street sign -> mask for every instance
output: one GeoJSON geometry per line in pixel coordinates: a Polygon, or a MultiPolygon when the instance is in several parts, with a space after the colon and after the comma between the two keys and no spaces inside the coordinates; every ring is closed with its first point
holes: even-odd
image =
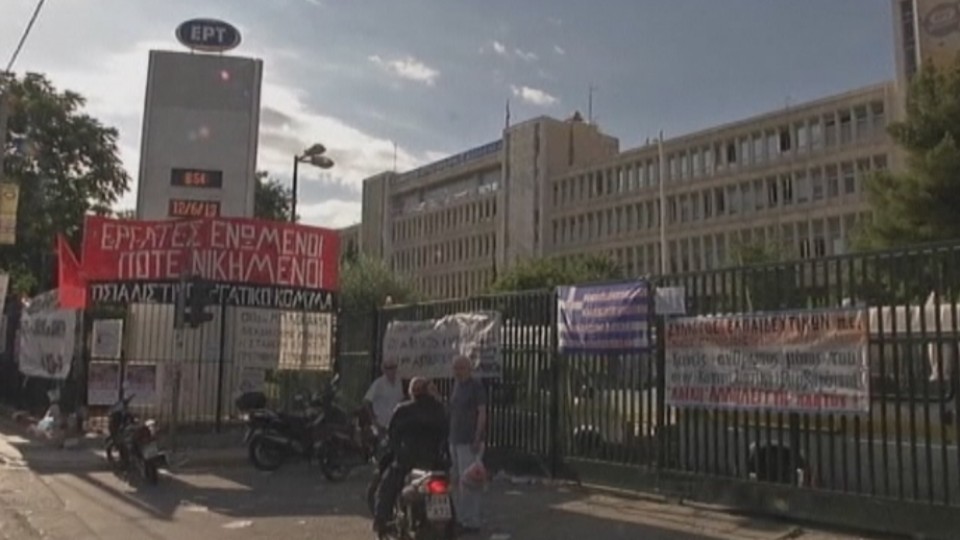
{"type": "Polygon", "coordinates": [[[180,24],[176,31],[176,36],[179,42],[192,50],[211,52],[224,52],[237,47],[241,41],[241,35],[238,29],[228,23],[213,19],[192,19],[180,24]]]}

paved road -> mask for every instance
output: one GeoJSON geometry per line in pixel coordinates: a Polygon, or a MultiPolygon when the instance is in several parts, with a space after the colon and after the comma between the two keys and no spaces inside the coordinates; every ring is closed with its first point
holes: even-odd
{"type": "MultiPolygon", "coordinates": [[[[12,453],[18,450],[0,439],[0,539],[109,540],[186,538],[207,540],[298,539],[334,538],[338,540],[371,539],[369,516],[361,499],[363,487],[362,477],[333,486],[304,465],[293,465],[274,474],[259,473],[247,467],[185,470],[163,477],[160,486],[132,486],[108,472],[90,466],[90,461],[68,459],[70,451],[25,449],[20,460],[12,453]]],[[[745,518],[651,501],[627,500],[571,488],[500,483],[494,484],[487,495],[487,529],[478,539],[569,539],[596,538],[611,539],[658,538],[672,540],[729,539],[761,540],[790,537],[813,540],[854,538],[847,536],[807,532],[795,536],[797,528],[784,523],[745,518]]]]}

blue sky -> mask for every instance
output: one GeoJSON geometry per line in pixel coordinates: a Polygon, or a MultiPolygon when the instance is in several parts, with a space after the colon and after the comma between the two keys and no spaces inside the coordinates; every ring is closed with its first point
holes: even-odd
{"type": "MultiPolygon", "coordinates": [[[[439,0],[76,0],[48,2],[14,70],[46,72],[56,84],[87,96],[89,111],[120,130],[123,158],[135,179],[148,49],[179,49],[172,32],[181,21],[198,16],[221,18],[240,27],[245,42],[234,53],[263,58],[265,69],[259,165],[284,180],[289,177],[289,155],[317,140],[326,144],[339,166],[327,175],[305,171],[301,204],[306,222],[341,227],[358,219],[361,179],[393,166],[393,141],[398,145],[398,166],[404,169],[496,139],[504,121],[504,104],[509,97],[514,121],[543,114],[564,118],[577,109],[586,113],[589,86],[595,86],[594,115],[604,131],[620,138],[622,148],[634,147],[663,129],[670,137],[892,78],[894,74],[890,2],[883,0],[439,0]]],[[[36,0],[1,0],[0,55],[5,62],[36,0]]]]}

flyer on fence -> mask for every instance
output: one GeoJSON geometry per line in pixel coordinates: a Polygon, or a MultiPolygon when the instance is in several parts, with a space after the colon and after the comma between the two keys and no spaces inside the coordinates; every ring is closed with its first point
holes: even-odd
{"type": "Polygon", "coordinates": [[[88,369],[88,391],[87,404],[93,406],[111,405],[115,403],[119,397],[120,383],[120,362],[90,362],[88,369]]]}
{"type": "Polygon", "coordinates": [[[749,410],[768,410],[790,412],[869,413],[869,385],[867,317],[862,310],[831,310],[716,317],[683,318],[668,322],[666,334],[666,403],[670,405],[749,410]]]}
{"type": "Polygon", "coordinates": [[[468,312],[450,315],[442,318],[416,321],[393,321],[387,327],[383,342],[383,359],[397,361],[399,375],[405,379],[417,376],[435,379],[452,378],[452,361],[459,354],[465,355],[473,361],[477,378],[501,379],[503,370],[501,351],[501,315],[497,312],[468,312]]]}

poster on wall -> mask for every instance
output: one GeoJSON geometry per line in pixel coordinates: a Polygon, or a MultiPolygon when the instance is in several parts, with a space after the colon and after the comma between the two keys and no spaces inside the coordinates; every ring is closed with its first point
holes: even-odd
{"type": "Polygon", "coordinates": [[[93,322],[92,333],[91,356],[95,358],[116,360],[120,359],[122,346],[122,341],[123,319],[98,319],[93,322]]]}
{"type": "Polygon", "coordinates": [[[236,313],[236,328],[233,340],[233,357],[243,366],[265,369],[298,370],[326,370],[331,368],[332,358],[332,336],[333,318],[331,314],[296,311],[286,311],[250,308],[237,308],[236,313]]]}
{"type": "Polygon", "coordinates": [[[59,380],[66,379],[71,369],[75,348],[77,311],[57,309],[38,311],[28,308],[22,312],[17,342],[17,354],[20,372],[29,377],[59,380]]]}
{"type": "Polygon", "coordinates": [[[130,404],[139,405],[157,405],[157,366],[154,364],[128,364],[125,369],[124,386],[124,392],[125,396],[135,395],[130,404]]]}
{"type": "Polygon", "coordinates": [[[496,311],[458,313],[441,318],[416,321],[393,321],[387,327],[383,341],[383,357],[385,361],[394,359],[398,364],[398,374],[405,379],[417,376],[439,379],[452,377],[452,361],[458,355],[465,355],[473,361],[476,376],[482,378],[501,379],[503,370],[501,347],[501,314],[496,311]]]}
{"type": "Polygon", "coordinates": [[[87,404],[93,406],[113,405],[119,397],[120,389],[120,366],[119,362],[91,362],[88,367],[88,389],[87,404]]]}
{"type": "Polygon", "coordinates": [[[666,403],[670,405],[728,409],[820,413],[867,413],[870,405],[869,385],[867,316],[862,310],[829,310],[734,316],[685,318],[668,321],[666,329],[666,403]]]}

